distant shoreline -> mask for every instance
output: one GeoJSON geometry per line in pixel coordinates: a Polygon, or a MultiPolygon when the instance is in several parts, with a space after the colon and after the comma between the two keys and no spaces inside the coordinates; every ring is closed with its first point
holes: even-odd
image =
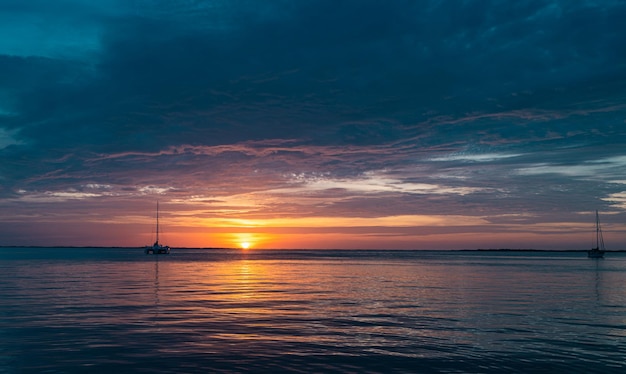
{"type": "MultiPolygon", "coordinates": [[[[489,248],[467,249],[337,249],[319,249],[297,248],[283,248],[281,249],[251,249],[248,251],[296,251],[362,251],[387,251],[391,252],[414,251],[424,251],[431,252],[435,251],[442,252],[537,252],[556,253],[587,252],[587,249],[560,250],[556,249],[530,249],[508,248],[489,248]]],[[[42,249],[46,248],[51,249],[59,248],[78,249],[84,248],[95,249],[143,249],[145,246],[65,246],[59,245],[53,246],[21,245],[0,245],[0,249],[5,248],[25,248],[42,249]]],[[[175,247],[172,249],[195,250],[223,250],[227,249],[238,250],[243,250],[239,248],[210,247],[175,247]]],[[[626,252],[626,250],[606,250],[607,253],[621,253],[626,252]]]]}

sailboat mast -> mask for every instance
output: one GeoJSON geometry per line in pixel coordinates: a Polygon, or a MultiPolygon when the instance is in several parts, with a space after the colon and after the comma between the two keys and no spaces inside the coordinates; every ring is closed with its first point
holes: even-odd
{"type": "Polygon", "coordinates": [[[157,199],[157,219],[156,236],[156,241],[158,244],[159,240],[159,201],[157,199]]]}
{"type": "Polygon", "coordinates": [[[170,247],[166,245],[161,245],[159,242],[159,235],[160,231],[159,222],[159,202],[157,199],[156,214],[156,241],[150,246],[146,246],[144,252],[147,254],[153,254],[157,255],[162,254],[170,254],[170,247]]]}
{"type": "Polygon", "coordinates": [[[604,243],[602,232],[600,225],[600,222],[598,210],[596,210],[596,247],[588,251],[588,258],[603,258],[605,252],[605,248],[604,243]]]}
{"type": "Polygon", "coordinates": [[[596,210],[596,246],[599,250],[600,248],[600,230],[599,217],[598,210],[596,210]]]}

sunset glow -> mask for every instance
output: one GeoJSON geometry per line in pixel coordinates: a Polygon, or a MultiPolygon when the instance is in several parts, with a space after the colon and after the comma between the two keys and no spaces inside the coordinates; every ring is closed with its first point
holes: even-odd
{"type": "Polygon", "coordinates": [[[484,247],[497,248],[587,249],[594,224],[594,211],[599,209],[608,247],[626,249],[626,99],[626,66],[623,55],[624,7],[618,2],[461,2],[322,2],[222,1],[153,2],[76,0],[57,8],[34,2],[0,4],[0,213],[0,245],[142,246],[155,242],[155,201],[161,202],[160,241],[173,247],[262,249],[305,248],[455,249],[484,247]]]}

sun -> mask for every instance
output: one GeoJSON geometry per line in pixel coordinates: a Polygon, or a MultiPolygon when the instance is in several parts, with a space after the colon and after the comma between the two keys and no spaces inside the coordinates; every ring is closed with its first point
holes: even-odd
{"type": "Polygon", "coordinates": [[[248,233],[242,232],[244,233],[235,233],[231,234],[232,238],[230,242],[230,246],[234,248],[239,248],[245,250],[251,249],[257,247],[259,243],[259,240],[256,233],[248,233]]]}

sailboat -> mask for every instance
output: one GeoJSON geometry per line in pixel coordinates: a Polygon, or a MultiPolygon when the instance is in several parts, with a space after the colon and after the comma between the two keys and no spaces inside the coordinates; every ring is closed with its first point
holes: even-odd
{"type": "Polygon", "coordinates": [[[591,249],[587,252],[589,258],[604,258],[605,249],[600,223],[598,211],[596,209],[596,247],[591,249]]]}
{"type": "Polygon", "coordinates": [[[159,204],[157,200],[156,228],[156,240],[152,246],[146,246],[144,250],[145,254],[170,254],[170,247],[166,245],[159,244],[159,204]]]}

